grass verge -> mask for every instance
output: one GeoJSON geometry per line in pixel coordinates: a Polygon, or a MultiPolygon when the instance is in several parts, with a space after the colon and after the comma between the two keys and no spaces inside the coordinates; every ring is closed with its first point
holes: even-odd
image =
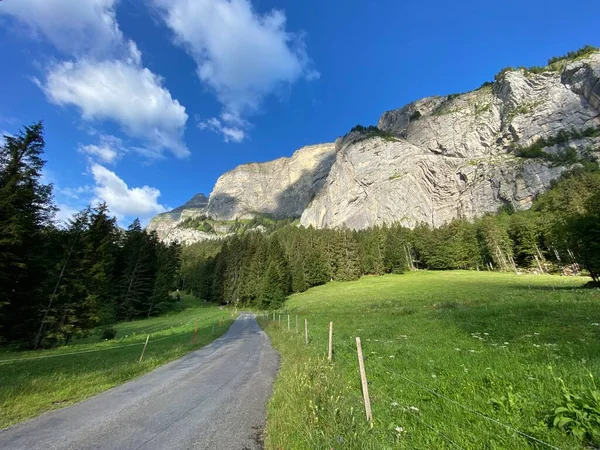
{"type": "Polygon", "coordinates": [[[581,288],[589,280],[581,278],[453,271],[449,272],[418,272],[380,277],[365,277],[355,282],[333,282],[290,297],[286,304],[291,316],[291,331],[287,331],[287,316],[280,321],[260,320],[282,357],[281,369],[268,407],[266,447],[270,449],[340,449],[430,448],[499,449],[550,448],[523,435],[520,431],[560,449],[582,449],[597,445],[600,417],[600,394],[592,375],[600,373],[600,290],[581,288]],[[365,421],[354,336],[361,336],[374,418],[372,427],[365,421]],[[334,362],[326,361],[329,320],[334,322],[334,362]],[[304,345],[303,327],[305,317],[309,325],[309,346],[304,345]],[[299,331],[295,332],[295,315],[299,318],[299,331]],[[479,413],[510,427],[485,419],[479,413]]]}
{"type": "Polygon", "coordinates": [[[52,350],[28,352],[0,351],[0,429],[49,411],[67,406],[135,378],[185,354],[204,346],[225,333],[236,317],[227,310],[222,310],[213,305],[201,304],[188,297],[184,301],[188,307],[180,312],[149,319],[117,324],[117,339],[99,342],[100,330],[84,340],[52,350]],[[146,338],[149,333],[150,337],[142,364],[138,362],[146,338]],[[194,329],[197,325],[198,331],[193,341],[194,329]]]}

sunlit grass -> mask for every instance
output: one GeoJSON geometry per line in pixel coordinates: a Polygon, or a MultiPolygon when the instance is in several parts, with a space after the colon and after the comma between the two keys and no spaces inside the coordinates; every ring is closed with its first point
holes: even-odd
{"type": "Polygon", "coordinates": [[[224,311],[215,306],[184,298],[183,311],[159,317],[118,324],[116,340],[101,341],[98,332],[84,340],[52,350],[29,352],[0,352],[0,429],[50,410],[60,408],[79,401],[148,372],[157,367],[205,345],[221,335],[229,328],[235,317],[228,311],[224,311]],[[151,335],[142,364],[138,362],[147,334],[151,335]],[[196,337],[193,341],[194,327],[198,327],[196,337]],[[74,355],[63,355],[67,353],[79,353],[74,355]]]}
{"type": "Polygon", "coordinates": [[[300,317],[300,333],[287,332],[287,318],[265,327],[282,356],[282,366],[268,410],[267,448],[286,448],[418,448],[519,449],[545,447],[462,408],[459,403],[562,449],[586,448],[582,442],[561,430],[547,427],[547,416],[556,406],[561,397],[560,377],[572,392],[582,392],[592,387],[591,374],[600,374],[600,291],[580,288],[588,279],[566,277],[454,271],[450,272],[414,272],[399,276],[365,277],[358,281],[345,283],[334,282],[291,297],[287,303],[295,329],[295,314],[300,317]],[[354,337],[362,338],[374,417],[373,428],[369,427],[364,416],[354,337]],[[326,363],[328,322],[334,321],[334,363],[326,363]],[[304,348],[302,333],[305,316],[309,322],[310,345],[304,348]],[[413,384],[409,379],[448,398],[443,399],[413,384]]]}

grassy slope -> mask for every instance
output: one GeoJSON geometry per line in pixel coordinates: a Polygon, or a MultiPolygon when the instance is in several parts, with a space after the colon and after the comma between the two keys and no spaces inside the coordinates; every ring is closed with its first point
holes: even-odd
{"type": "Polygon", "coordinates": [[[267,448],[323,449],[338,448],[376,449],[387,448],[424,448],[509,449],[536,448],[526,439],[419,388],[400,377],[406,377],[457,401],[563,449],[585,448],[579,441],[562,431],[547,428],[543,419],[561,397],[559,376],[568,388],[580,393],[594,384],[589,374],[600,372],[600,290],[577,289],[588,280],[578,278],[456,271],[452,272],[414,272],[399,276],[367,277],[355,282],[334,282],[291,297],[286,304],[292,315],[292,330],[298,313],[302,330],[304,317],[308,317],[311,341],[308,348],[304,347],[302,333],[287,332],[287,319],[265,326],[282,357],[282,366],[268,410],[267,448]],[[362,403],[354,336],[361,336],[375,421],[372,430],[366,424],[362,403]],[[325,361],[329,320],[334,321],[335,349],[333,365],[325,361]]]}
{"type": "Polygon", "coordinates": [[[146,373],[159,366],[207,344],[225,332],[234,320],[229,311],[223,311],[212,305],[201,304],[187,297],[183,302],[189,307],[180,312],[150,319],[124,323],[116,325],[117,335],[115,340],[100,343],[98,335],[93,335],[83,341],[56,349],[33,352],[0,352],[0,429],[47,411],[63,407],[79,401],[146,373]],[[86,351],[90,353],[12,362],[5,362],[13,359],[30,358],[86,351]],[[152,334],[142,363],[138,362],[147,334],[152,334]],[[196,341],[192,344],[194,326],[198,326],[196,341]],[[223,325],[219,326],[220,317],[224,318],[223,325]],[[211,329],[216,321],[214,335],[211,329]]]}

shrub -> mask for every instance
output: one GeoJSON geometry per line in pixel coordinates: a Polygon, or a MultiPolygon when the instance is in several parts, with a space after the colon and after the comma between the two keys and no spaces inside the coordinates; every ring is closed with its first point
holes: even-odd
{"type": "Polygon", "coordinates": [[[572,60],[588,56],[597,51],[600,50],[600,48],[595,47],[590,45],[585,45],[585,46],[575,51],[571,51],[564,55],[550,58],[548,61],[548,65],[551,65],[557,62],[564,60],[572,60]]]}
{"type": "Polygon", "coordinates": [[[504,76],[507,72],[515,70],[514,68],[509,66],[502,69],[494,76],[494,80],[497,82],[502,80],[504,76]]]}
{"type": "Polygon", "coordinates": [[[115,338],[117,333],[117,331],[114,327],[110,326],[103,328],[101,335],[101,340],[111,340],[115,338]]]}
{"type": "Polygon", "coordinates": [[[393,140],[396,138],[391,134],[380,129],[377,127],[372,125],[366,127],[359,124],[352,128],[350,132],[356,132],[362,135],[358,140],[366,139],[377,136],[382,138],[386,140],[393,140]]]}
{"type": "Polygon", "coordinates": [[[591,127],[580,130],[573,129],[569,130],[564,129],[558,132],[556,135],[545,138],[540,138],[530,145],[526,147],[518,147],[514,149],[515,156],[526,158],[542,158],[560,164],[572,164],[579,161],[576,150],[571,148],[566,149],[556,155],[552,155],[543,151],[544,148],[568,143],[572,140],[588,137],[595,137],[600,136],[600,129],[591,127]]]}
{"type": "Polygon", "coordinates": [[[548,415],[547,419],[549,428],[558,428],[569,434],[574,436],[581,441],[592,445],[596,445],[600,444],[600,390],[597,389],[593,380],[593,376],[590,374],[593,386],[586,391],[580,394],[576,394],[568,390],[563,380],[559,379],[561,384],[562,398],[558,407],[548,415]]]}
{"type": "Polygon", "coordinates": [[[493,86],[494,84],[494,82],[492,81],[486,81],[482,83],[479,89],[489,86],[493,86]]]}

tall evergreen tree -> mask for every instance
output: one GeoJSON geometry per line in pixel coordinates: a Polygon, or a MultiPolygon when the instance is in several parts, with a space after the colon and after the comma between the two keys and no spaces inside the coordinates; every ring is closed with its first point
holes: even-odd
{"type": "Polygon", "coordinates": [[[399,274],[405,272],[408,267],[405,244],[405,242],[400,231],[397,227],[393,227],[387,230],[384,251],[384,264],[385,270],[389,273],[395,273],[399,274]]]}
{"type": "Polygon", "coordinates": [[[118,317],[125,320],[131,320],[137,317],[147,315],[152,299],[156,266],[156,253],[157,241],[155,236],[146,234],[141,228],[140,222],[137,218],[129,227],[126,233],[121,251],[122,259],[125,263],[123,271],[121,275],[118,298],[118,317]]]}
{"type": "Polygon", "coordinates": [[[52,185],[42,183],[42,170],[45,162],[42,158],[45,144],[43,134],[43,126],[41,122],[27,127],[16,136],[5,136],[5,142],[0,149],[0,332],[6,339],[13,340],[17,339],[26,340],[33,339],[36,333],[44,303],[44,286],[47,281],[48,273],[47,255],[45,252],[44,229],[49,226],[55,210],[52,198],[52,185]]]}

